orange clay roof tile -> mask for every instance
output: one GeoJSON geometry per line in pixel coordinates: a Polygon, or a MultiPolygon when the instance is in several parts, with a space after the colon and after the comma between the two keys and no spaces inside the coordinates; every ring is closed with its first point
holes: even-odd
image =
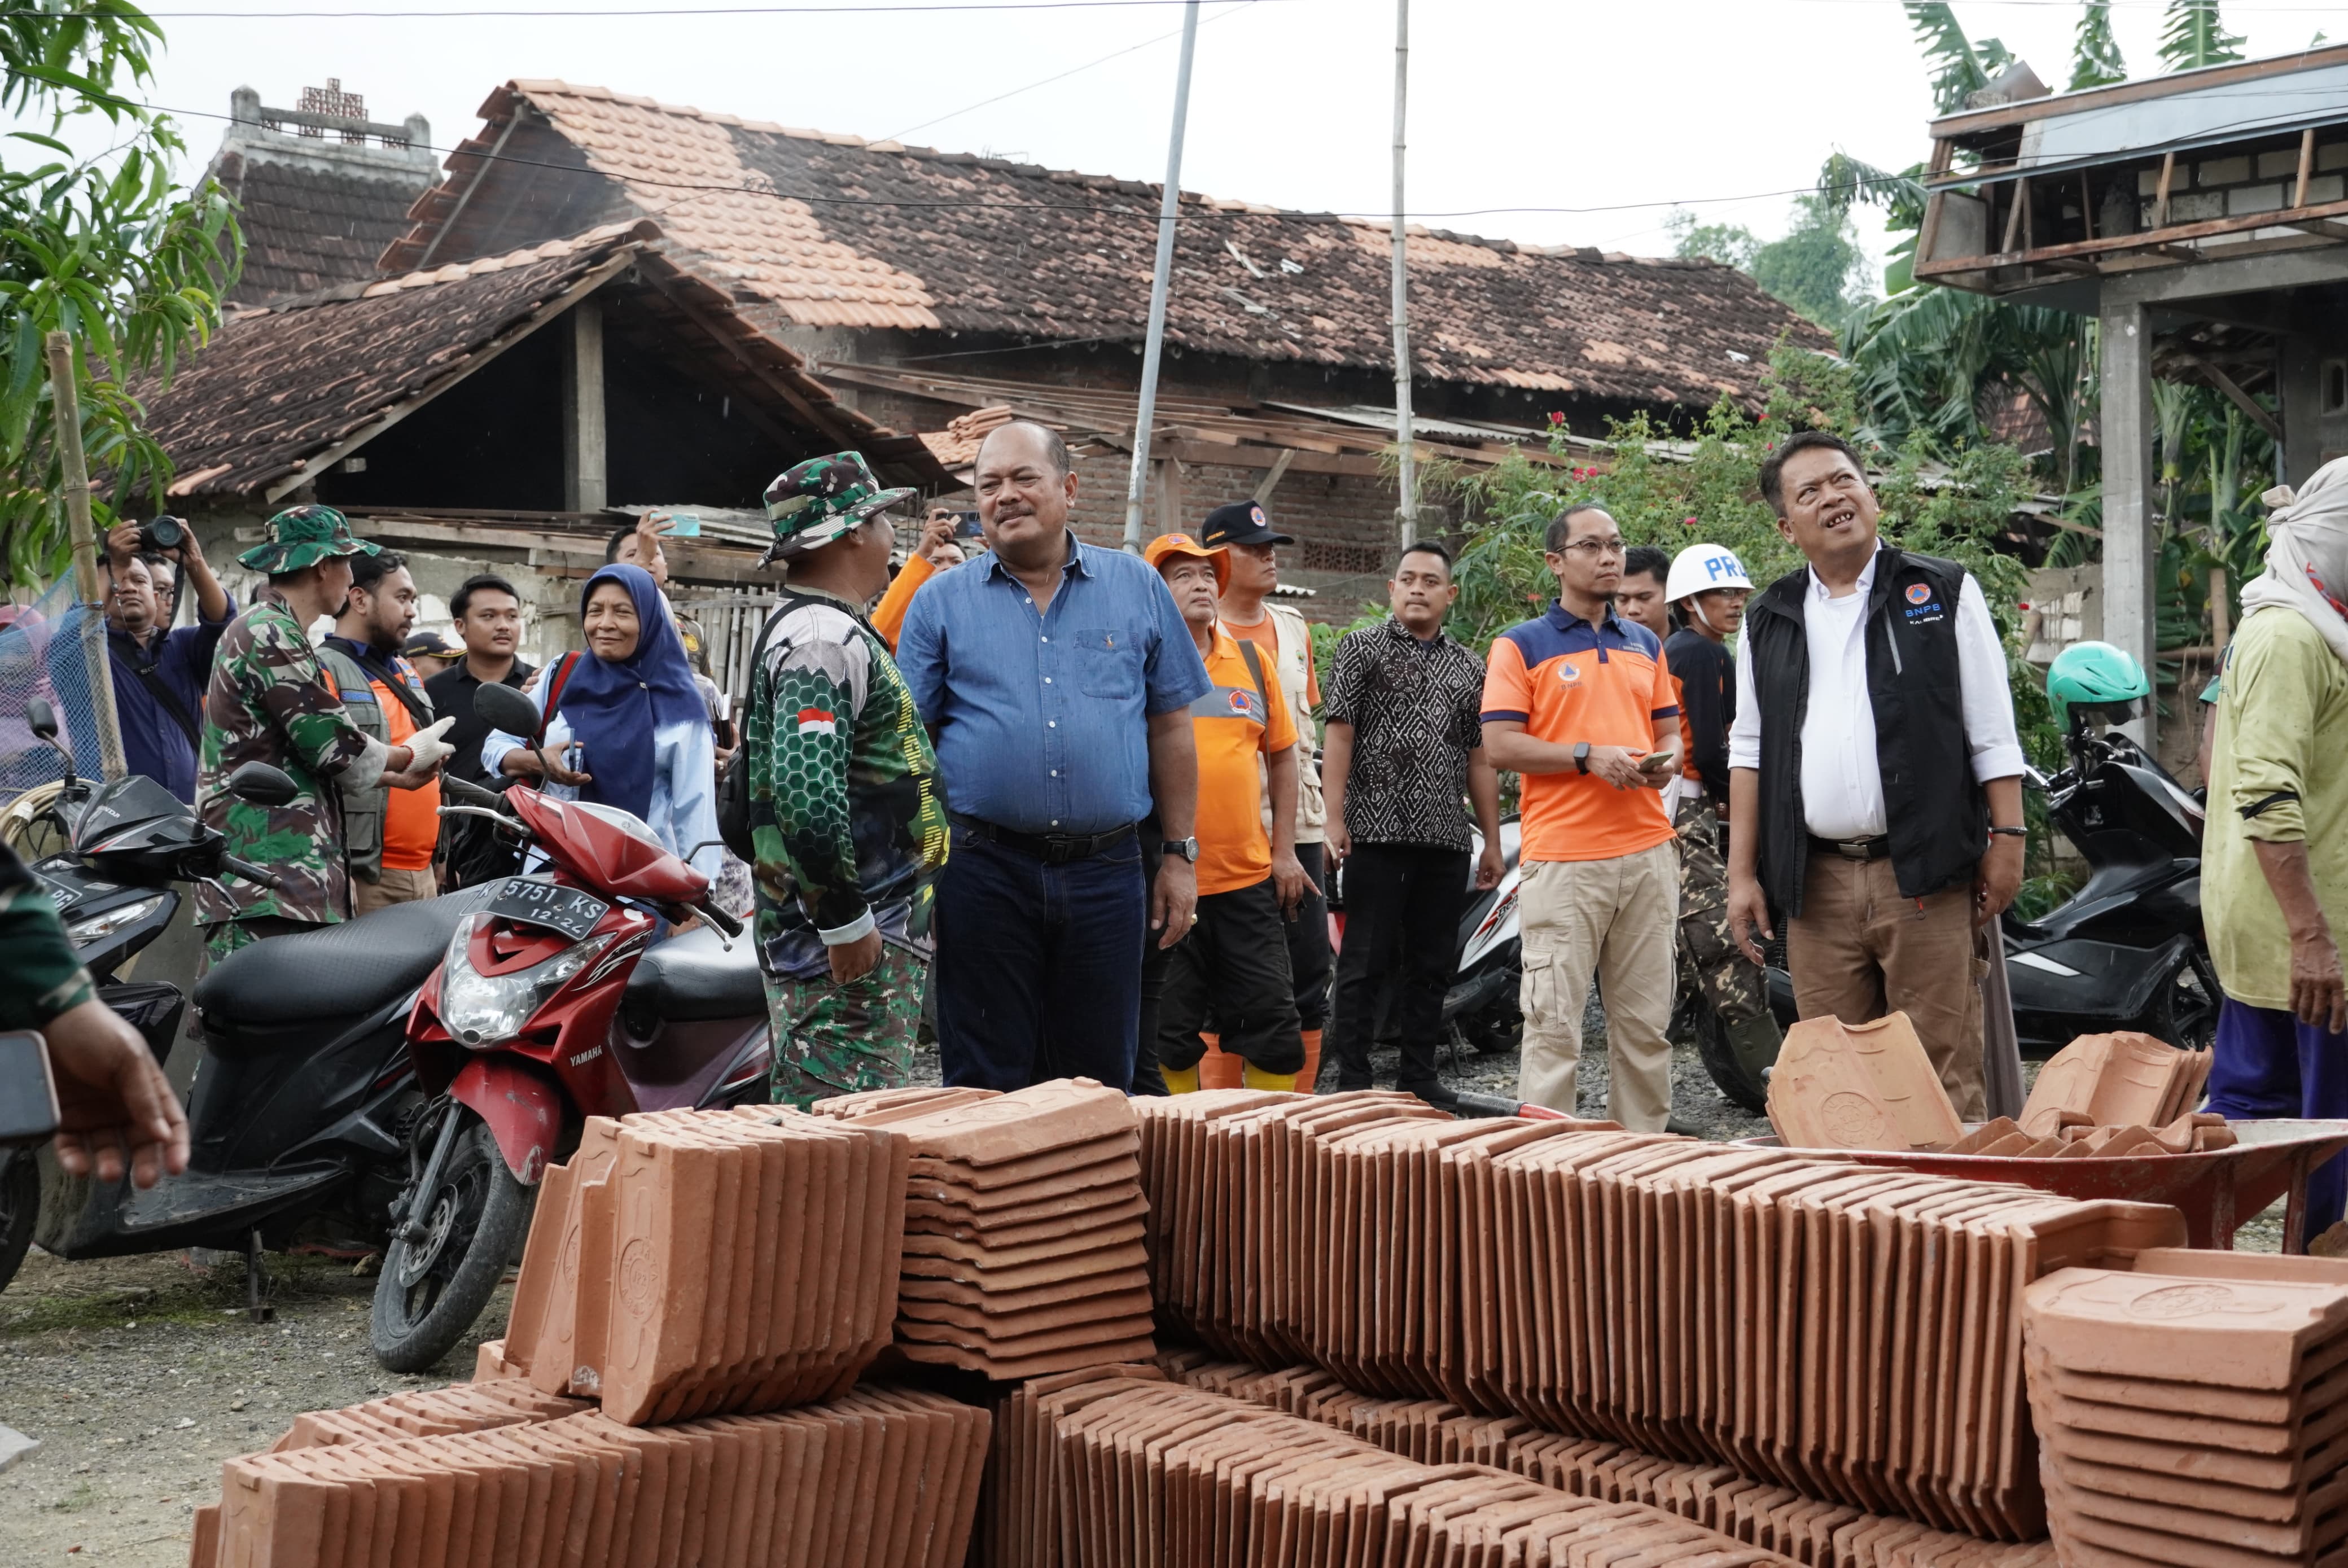
{"type": "MultiPolygon", "coordinates": [[[[786,327],[830,325],[1003,334],[1048,340],[1136,341],[1145,331],[1159,189],[1149,184],[754,120],[551,79],[515,79],[489,95],[481,135],[449,160],[449,179],[415,207],[416,227],[384,253],[386,268],[406,267],[423,255],[486,163],[479,153],[527,108],[612,183],[613,208],[657,218],[681,266],[734,287],[738,304],[771,304],[786,327]]],[[[1770,349],[1781,338],[1824,349],[1831,341],[1735,270],[1702,261],[1635,259],[1573,246],[1539,247],[1412,225],[1411,273],[1419,370],[1437,379],[1653,404],[1707,405],[1724,396],[1754,403],[1770,349]]],[[[1388,224],[1376,220],[1292,212],[1251,201],[1185,194],[1167,335],[1188,351],[1368,369],[1390,366],[1388,224]]]]}

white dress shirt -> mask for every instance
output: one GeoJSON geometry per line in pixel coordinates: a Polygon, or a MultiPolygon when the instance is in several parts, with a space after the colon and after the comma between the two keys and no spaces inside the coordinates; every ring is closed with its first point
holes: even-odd
{"type": "MultiPolygon", "coordinates": [[[[1879,765],[1875,721],[1869,692],[1865,628],[1867,606],[1880,553],[1879,545],[1850,593],[1834,597],[1811,569],[1805,614],[1809,688],[1801,737],[1801,790],[1807,830],[1813,836],[1838,841],[1876,837],[1889,830],[1879,765]]],[[[1978,583],[1968,573],[1963,580],[1956,616],[1962,713],[1975,781],[2021,775],[2024,765],[2012,711],[2004,652],[1978,583]]],[[[1756,769],[1760,766],[1762,717],[1747,657],[1736,660],[1737,707],[1729,738],[1729,767],[1756,769]]]]}

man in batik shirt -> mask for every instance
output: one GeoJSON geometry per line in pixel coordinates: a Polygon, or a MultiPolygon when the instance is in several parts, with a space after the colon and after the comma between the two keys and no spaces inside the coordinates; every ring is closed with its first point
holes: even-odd
{"type": "Polygon", "coordinates": [[[763,635],[753,674],[747,736],[757,890],[757,937],[775,1046],[773,1100],[802,1108],[826,1096],[897,1086],[909,1076],[927,974],[932,879],[947,856],[947,821],[932,746],[895,663],[862,611],[886,585],[894,533],[882,513],[912,491],[881,489],[859,453],[811,459],[782,474],[765,494],[776,541],[767,559],[786,563],[787,586],[763,635]]]}
{"type": "Polygon", "coordinates": [[[241,565],[269,576],[271,593],[239,614],[218,643],[205,703],[198,795],[201,819],[225,835],[229,855],[271,870],[276,887],[233,877],[197,884],[196,911],[211,963],[259,939],[350,918],[351,906],[337,784],[362,790],[376,783],[410,790],[431,779],[450,749],[441,738],[454,717],[420,729],[399,746],[387,746],[358,730],[328,685],[305,628],[316,617],[339,613],[352,583],[349,555],[376,552],[378,546],[353,536],[345,516],[331,507],[304,504],[270,518],[263,543],[238,557],[241,565]],[[300,789],[285,805],[265,806],[242,800],[227,791],[226,779],[240,767],[257,760],[282,769],[300,789]]]}

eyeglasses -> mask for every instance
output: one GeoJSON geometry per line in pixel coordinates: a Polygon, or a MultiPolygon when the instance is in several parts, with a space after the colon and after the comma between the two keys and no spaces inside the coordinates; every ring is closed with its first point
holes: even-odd
{"type": "Polygon", "coordinates": [[[1566,545],[1560,553],[1577,553],[1590,560],[1623,555],[1626,546],[1620,537],[1609,541],[1583,540],[1573,542],[1566,545]]]}

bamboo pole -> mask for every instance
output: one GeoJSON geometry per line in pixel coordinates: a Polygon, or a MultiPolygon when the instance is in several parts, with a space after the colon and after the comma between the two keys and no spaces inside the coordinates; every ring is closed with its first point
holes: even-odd
{"type": "MultiPolygon", "coordinates": [[[[1199,0],[1187,0],[1156,253],[1128,493],[1123,548],[1138,555],[1145,543],[1143,522],[1144,499],[1153,442],[1155,407],[1162,354],[1165,321],[1179,218],[1180,173],[1200,6],[1199,0]]],[[[1162,532],[1180,528],[1179,518],[1160,518],[1162,532]]]]}
{"type": "Polygon", "coordinates": [[[118,718],[103,611],[103,591],[98,573],[97,542],[91,511],[90,490],[80,428],[77,390],[71,341],[63,331],[50,331],[45,339],[53,393],[55,434],[63,469],[63,491],[72,550],[77,597],[83,610],[78,624],[97,728],[102,777],[108,781],[122,779],[128,772],[118,718]]]}

